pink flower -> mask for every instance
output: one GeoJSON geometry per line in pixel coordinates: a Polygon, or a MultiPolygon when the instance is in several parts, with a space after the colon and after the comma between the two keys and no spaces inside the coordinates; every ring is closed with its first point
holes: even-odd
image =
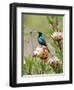
{"type": "Polygon", "coordinates": [[[48,50],[46,46],[37,46],[33,52],[34,57],[35,56],[38,56],[42,59],[47,59],[48,57],[48,50]]]}
{"type": "Polygon", "coordinates": [[[37,55],[41,55],[40,54],[43,50],[44,49],[40,46],[37,46],[33,52],[33,54],[39,56],[37,55]]]}
{"type": "Polygon", "coordinates": [[[63,35],[62,32],[54,32],[51,37],[55,40],[58,41],[62,40],[63,39],[63,35]]]}

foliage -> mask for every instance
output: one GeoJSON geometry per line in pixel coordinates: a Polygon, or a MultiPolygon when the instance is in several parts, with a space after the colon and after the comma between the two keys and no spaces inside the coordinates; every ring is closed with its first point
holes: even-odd
{"type": "MultiPolygon", "coordinates": [[[[23,69],[24,75],[28,75],[43,74],[54,74],[58,73],[56,74],[63,73],[63,43],[63,39],[62,38],[60,39],[57,38],[57,40],[55,39],[56,38],[51,36],[55,33],[53,32],[61,32],[62,34],[63,30],[63,16],[55,16],[51,15],[53,16],[46,16],[46,19],[49,25],[49,29],[46,31],[48,31],[49,39],[50,41],[48,45],[51,45],[53,50],[55,51],[53,52],[52,53],[50,48],[49,51],[50,49],[50,53],[48,53],[52,56],[56,56],[59,60],[59,62],[62,62],[62,63],[58,63],[56,64],[55,60],[54,63],[51,63],[56,65],[56,67],[54,67],[50,64],[49,60],[51,60],[47,58],[47,60],[42,60],[40,57],[36,56],[35,57],[31,56],[24,56],[24,58],[23,62],[25,62],[23,66],[24,68],[23,69]]],[[[55,37],[58,37],[58,33],[57,36],[55,37]]]]}
{"type": "Polygon", "coordinates": [[[41,74],[43,69],[44,74],[54,73],[52,72],[54,72],[53,68],[49,65],[49,62],[44,62],[46,63],[42,64],[42,60],[38,57],[34,57],[29,56],[25,57],[24,58],[25,62],[24,67],[24,74],[26,75],[37,74],[41,74]]]}
{"type": "MultiPolygon", "coordinates": [[[[54,55],[57,56],[63,63],[63,40],[57,41],[59,40],[56,40],[51,37],[54,32],[61,32],[62,34],[63,30],[63,25],[62,20],[63,22],[63,16],[56,16],[50,17],[52,16],[48,16],[46,17],[47,19],[50,26],[51,24],[52,28],[48,30],[48,32],[50,36],[51,40],[50,43],[55,52],[54,55]],[[54,20],[55,20],[55,21],[54,22],[54,20]],[[51,23],[52,22],[54,23],[51,23]]],[[[55,72],[58,73],[63,72],[63,64],[60,65],[60,63],[57,67],[56,69],[55,67],[55,72]]]]}
{"type": "Polygon", "coordinates": [[[56,68],[53,70],[57,73],[62,73],[63,71],[63,67],[62,69],[63,65],[62,64],[58,64],[56,68]]]}

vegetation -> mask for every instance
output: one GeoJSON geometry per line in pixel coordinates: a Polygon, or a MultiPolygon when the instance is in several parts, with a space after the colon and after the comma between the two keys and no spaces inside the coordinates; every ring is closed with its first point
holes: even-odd
{"type": "MultiPolygon", "coordinates": [[[[47,42],[48,47],[50,51],[50,52],[45,51],[45,54],[44,51],[37,55],[37,52],[34,56],[33,54],[35,53],[31,52],[33,53],[32,55],[28,55],[27,57],[27,55],[23,57],[23,59],[24,57],[23,62],[25,62],[23,65],[23,69],[24,75],[33,75],[38,74],[36,75],[41,74],[56,74],[63,73],[63,16],[55,16],[51,15],[53,16],[47,16],[45,17],[49,26],[48,31],[47,29],[47,34],[45,35],[46,37],[49,36],[48,38],[49,42],[47,42]],[[45,58],[41,58],[42,56],[44,57],[47,56],[47,55],[49,56],[44,59],[45,58]],[[46,55],[44,56],[42,55],[46,55]]],[[[44,50],[42,46],[40,47],[44,50]]],[[[35,50],[35,47],[32,49],[35,50]]],[[[25,35],[24,36],[25,38],[25,35]]]]}

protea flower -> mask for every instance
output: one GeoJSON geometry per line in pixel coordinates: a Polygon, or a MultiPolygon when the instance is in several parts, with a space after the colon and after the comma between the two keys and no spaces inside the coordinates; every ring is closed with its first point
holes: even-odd
{"type": "Polygon", "coordinates": [[[48,52],[49,54],[47,47],[46,46],[42,46],[42,51],[39,56],[40,56],[41,59],[46,60],[48,57],[48,52]]]}
{"type": "Polygon", "coordinates": [[[63,39],[63,35],[62,32],[54,32],[51,37],[55,40],[58,41],[62,40],[63,39]]]}
{"type": "Polygon", "coordinates": [[[49,59],[49,61],[50,65],[54,68],[56,68],[58,64],[62,64],[62,62],[55,56],[49,59]]]}
{"type": "Polygon", "coordinates": [[[33,52],[34,57],[35,56],[39,56],[40,54],[43,50],[41,46],[37,46],[33,52]]]}
{"type": "Polygon", "coordinates": [[[45,46],[39,46],[33,51],[35,52],[33,52],[35,56],[39,56],[40,58],[40,59],[44,60],[48,58],[48,52],[49,54],[47,47],[45,46]]]}

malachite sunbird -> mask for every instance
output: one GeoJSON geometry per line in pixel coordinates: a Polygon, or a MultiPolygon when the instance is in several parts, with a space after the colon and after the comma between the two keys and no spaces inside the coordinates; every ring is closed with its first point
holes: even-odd
{"type": "Polygon", "coordinates": [[[49,52],[49,50],[46,43],[45,38],[42,32],[38,32],[38,36],[37,39],[39,44],[42,45],[46,46],[48,50],[49,52]]]}
{"type": "Polygon", "coordinates": [[[38,32],[38,36],[37,40],[38,38],[38,43],[41,45],[47,46],[44,36],[42,32],[38,32]]]}

